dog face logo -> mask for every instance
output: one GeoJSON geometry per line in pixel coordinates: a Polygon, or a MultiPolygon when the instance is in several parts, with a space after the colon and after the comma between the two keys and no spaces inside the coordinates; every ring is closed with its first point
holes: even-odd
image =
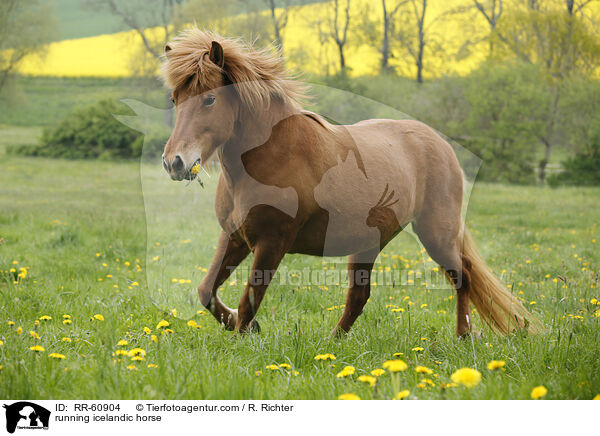
{"type": "Polygon", "coordinates": [[[14,403],[11,405],[2,405],[6,410],[6,428],[9,433],[14,433],[16,428],[23,429],[48,429],[51,412],[48,410],[34,403],[24,401],[14,403]]]}

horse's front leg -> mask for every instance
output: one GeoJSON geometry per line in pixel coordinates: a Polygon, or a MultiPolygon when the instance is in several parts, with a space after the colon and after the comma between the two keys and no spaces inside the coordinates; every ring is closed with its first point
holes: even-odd
{"type": "Polygon", "coordinates": [[[265,294],[267,288],[280,263],[288,249],[288,244],[285,237],[277,236],[262,238],[255,246],[254,253],[254,259],[248,282],[239,304],[236,330],[242,333],[246,332],[252,328],[253,321],[265,294]]]}
{"type": "Polygon", "coordinates": [[[237,320],[237,310],[230,309],[217,297],[217,290],[233,271],[247,256],[250,250],[246,243],[235,240],[231,238],[223,231],[218,239],[217,249],[207,273],[207,274],[199,286],[198,291],[201,303],[212,313],[214,317],[228,329],[234,330],[237,320]]]}

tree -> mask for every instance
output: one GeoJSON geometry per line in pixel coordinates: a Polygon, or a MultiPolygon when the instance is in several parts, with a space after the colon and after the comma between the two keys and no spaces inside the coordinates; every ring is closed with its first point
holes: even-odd
{"type": "Polygon", "coordinates": [[[489,44],[489,48],[488,57],[493,57],[494,51],[495,38],[503,39],[502,35],[497,33],[498,22],[502,16],[504,8],[503,0],[486,0],[487,8],[483,1],[479,0],[472,0],[476,9],[478,10],[485,19],[489,26],[490,31],[488,36],[489,44]]]}
{"type": "Polygon", "coordinates": [[[342,0],[334,0],[331,5],[329,20],[330,35],[336,45],[339,56],[340,73],[344,73],[346,69],[346,64],[344,51],[348,36],[348,32],[350,25],[350,14],[351,0],[345,0],[345,6],[341,6],[342,0]]]}
{"type": "Polygon", "coordinates": [[[273,29],[275,43],[278,45],[283,54],[283,42],[282,33],[288,22],[288,12],[290,5],[290,0],[277,1],[275,0],[264,0],[268,5],[270,12],[271,22],[273,29]]]}
{"type": "Polygon", "coordinates": [[[537,137],[543,134],[550,106],[551,96],[542,70],[539,66],[521,62],[503,62],[488,61],[470,76],[465,92],[470,105],[470,111],[464,126],[465,130],[469,132],[469,137],[464,139],[465,145],[484,160],[480,175],[484,180],[514,183],[528,183],[534,180],[535,145],[537,137]]]}
{"type": "Polygon", "coordinates": [[[565,84],[573,76],[579,74],[591,76],[597,72],[600,58],[600,42],[596,34],[584,20],[586,7],[590,1],[576,2],[572,0],[543,3],[533,0],[527,0],[525,9],[516,10],[502,22],[498,29],[499,34],[503,35],[508,56],[515,55],[522,61],[539,65],[544,72],[544,79],[550,86],[552,97],[544,128],[537,137],[544,148],[544,156],[539,163],[539,178],[542,183],[545,179],[546,167],[550,160],[552,151],[558,139],[559,121],[561,119],[560,104],[565,84]]]}
{"type": "Polygon", "coordinates": [[[25,59],[36,56],[43,56],[48,43],[54,38],[56,26],[52,9],[47,5],[38,0],[1,0],[0,5],[0,92],[5,87],[10,77],[17,71],[19,66],[25,59]]]}
{"type": "Polygon", "coordinates": [[[394,17],[399,10],[401,6],[405,4],[408,0],[397,2],[393,7],[386,2],[386,0],[382,0],[382,8],[383,28],[381,46],[380,53],[381,51],[381,60],[380,69],[382,73],[388,73],[390,69],[389,66],[389,60],[391,55],[390,44],[390,36],[391,28],[394,17]]]}

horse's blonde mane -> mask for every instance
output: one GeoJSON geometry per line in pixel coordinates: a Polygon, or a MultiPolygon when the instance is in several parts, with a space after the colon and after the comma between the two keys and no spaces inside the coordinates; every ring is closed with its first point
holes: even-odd
{"type": "Polygon", "coordinates": [[[222,72],[235,87],[242,102],[251,110],[263,110],[271,105],[272,100],[276,100],[299,107],[306,98],[304,85],[293,77],[285,67],[281,56],[268,49],[256,49],[250,44],[238,39],[224,37],[212,32],[192,27],[182,32],[168,45],[170,49],[166,52],[162,66],[162,74],[165,85],[173,89],[186,88],[193,93],[202,92],[222,85],[222,72]],[[224,65],[223,70],[208,58],[213,40],[217,42],[223,47],[224,65]]]}

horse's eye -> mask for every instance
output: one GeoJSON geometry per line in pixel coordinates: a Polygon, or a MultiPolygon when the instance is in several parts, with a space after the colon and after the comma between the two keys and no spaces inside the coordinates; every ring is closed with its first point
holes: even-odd
{"type": "Polygon", "coordinates": [[[209,96],[205,98],[203,102],[204,106],[212,106],[214,103],[216,99],[214,96],[209,96]]]}
{"type": "Polygon", "coordinates": [[[174,105],[175,103],[175,99],[174,98],[170,98],[170,100],[174,105]]]}

